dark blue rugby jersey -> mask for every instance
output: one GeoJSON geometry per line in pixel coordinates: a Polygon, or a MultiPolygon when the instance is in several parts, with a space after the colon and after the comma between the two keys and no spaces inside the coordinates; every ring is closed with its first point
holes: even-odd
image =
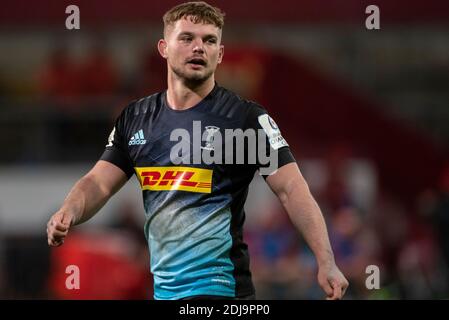
{"type": "MultiPolygon", "coordinates": [[[[243,164],[227,163],[225,159],[211,163],[198,154],[219,152],[220,143],[225,144],[226,139],[212,139],[218,131],[225,137],[225,129],[258,129],[265,133],[264,143],[271,152],[277,152],[278,158],[277,168],[295,161],[277,126],[263,108],[253,102],[245,100],[216,84],[214,88],[199,104],[185,110],[173,110],[166,103],[166,92],[158,93],[131,103],[121,114],[117,120],[101,159],[112,163],[122,169],[130,177],[135,173],[141,185],[146,218],[144,230],[149,246],[151,261],[151,270],[154,276],[154,299],[177,299],[198,295],[217,295],[231,297],[240,297],[255,294],[251,278],[247,245],[243,242],[242,229],[245,218],[244,207],[250,183],[255,173],[263,164],[259,161],[252,161],[246,155],[243,164]],[[192,140],[183,145],[191,149],[187,155],[182,154],[185,162],[173,164],[170,154],[181,139],[171,141],[170,136],[177,129],[189,134],[192,140]],[[203,139],[200,146],[194,147],[195,126],[201,129],[203,139]]],[[[235,142],[233,160],[239,146],[235,142]]],[[[244,150],[252,148],[247,141],[244,150]]]]}

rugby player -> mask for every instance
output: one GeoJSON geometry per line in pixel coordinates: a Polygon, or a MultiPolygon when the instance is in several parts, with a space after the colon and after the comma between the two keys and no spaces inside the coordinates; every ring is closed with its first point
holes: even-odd
{"type": "MultiPolygon", "coordinates": [[[[276,167],[262,175],[268,185],[278,197],[294,225],[303,236],[316,257],[318,268],[318,282],[329,299],[341,299],[349,283],[336,265],[323,216],[306,183],[290,150],[277,125],[262,106],[242,98],[217,84],[213,74],[224,57],[224,47],[221,42],[224,16],[221,10],[203,2],[187,2],[170,9],[164,16],[164,33],[157,45],[160,55],[167,61],[167,90],[131,102],[122,112],[116,121],[103,154],[91,170],[75,184],[60,208],[50,219],[47,225],[48,243],[51,247],[62,245],[71,227],[88,221],[135,173],[140,183],[146,216],[144,231],[148,242],[154,279],[154,299],[255,299],[255,291],[250,272],[248,250],[243,238],[244,207],[249,185],[257,171],[261,173],[268,165],[247,156],[242,164],[225,161],[204,162],[204,152],[216,152],[225,139],[217,139],[215,135],[224,135],[225,129],[264,131],[263,142],[271,153],[275,153],[276,167]],[[174,163],[173,150],[179,143],[180,133],[186,133],[190,141],[186,146],[188,153],[175,152],[178,162],[174,163]],[[199,141],[195,126],[202,133],[199,141]]],[[[252,149],[248,141],[243,150],[252,149]]],[[[240,148],[236,142],[233,152],[240,148]]]]}

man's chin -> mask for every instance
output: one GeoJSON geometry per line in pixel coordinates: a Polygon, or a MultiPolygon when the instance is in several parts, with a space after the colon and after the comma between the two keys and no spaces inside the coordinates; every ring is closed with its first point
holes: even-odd
{"type": "Polygon", "coordinates": [[[174,69],[175,74],[177,74],[179,78],[183,79],[184,81],[189,83],[200,84],[204,82],[210,78],[212,76],[213,72],[205,70],[194,71],[190,70],[185,70],[183,71],[174,69]]]}
{"type": "Polygon", "coordinates": [[[204,82],[211,77],[212,73],[208,73],[206,74],[203,72],[196,72],[194,73],[189,73],[185,75],[184,79],[189,82],[193,82],[198,83],[204,82]]]}

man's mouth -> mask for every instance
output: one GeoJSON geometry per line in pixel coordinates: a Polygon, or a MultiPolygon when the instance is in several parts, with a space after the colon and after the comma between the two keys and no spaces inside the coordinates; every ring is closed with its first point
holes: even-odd
{"type": "Polygon", "coordinates": [[[200,58],[195,58],[188,60],[187,63],[190,64],[198,66],[206,66],[206,61],[200,58]]]}

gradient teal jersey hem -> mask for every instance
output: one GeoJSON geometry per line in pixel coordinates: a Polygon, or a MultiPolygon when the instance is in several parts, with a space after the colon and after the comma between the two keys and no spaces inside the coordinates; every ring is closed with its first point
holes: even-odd
{"type": "Polygon", "coordinates": [[[168,297],[154,296],[155,301],[156,300],[178,300],[190,297],[201,296],[215,296],[226,297],[232,299],[236,298],[235,292],[226,291],[222,291],[219,287],[215,288],[213,286],[209,286],[206,290],[196,290],[191,292],[187,292],[174,296],[168,297]]]}

